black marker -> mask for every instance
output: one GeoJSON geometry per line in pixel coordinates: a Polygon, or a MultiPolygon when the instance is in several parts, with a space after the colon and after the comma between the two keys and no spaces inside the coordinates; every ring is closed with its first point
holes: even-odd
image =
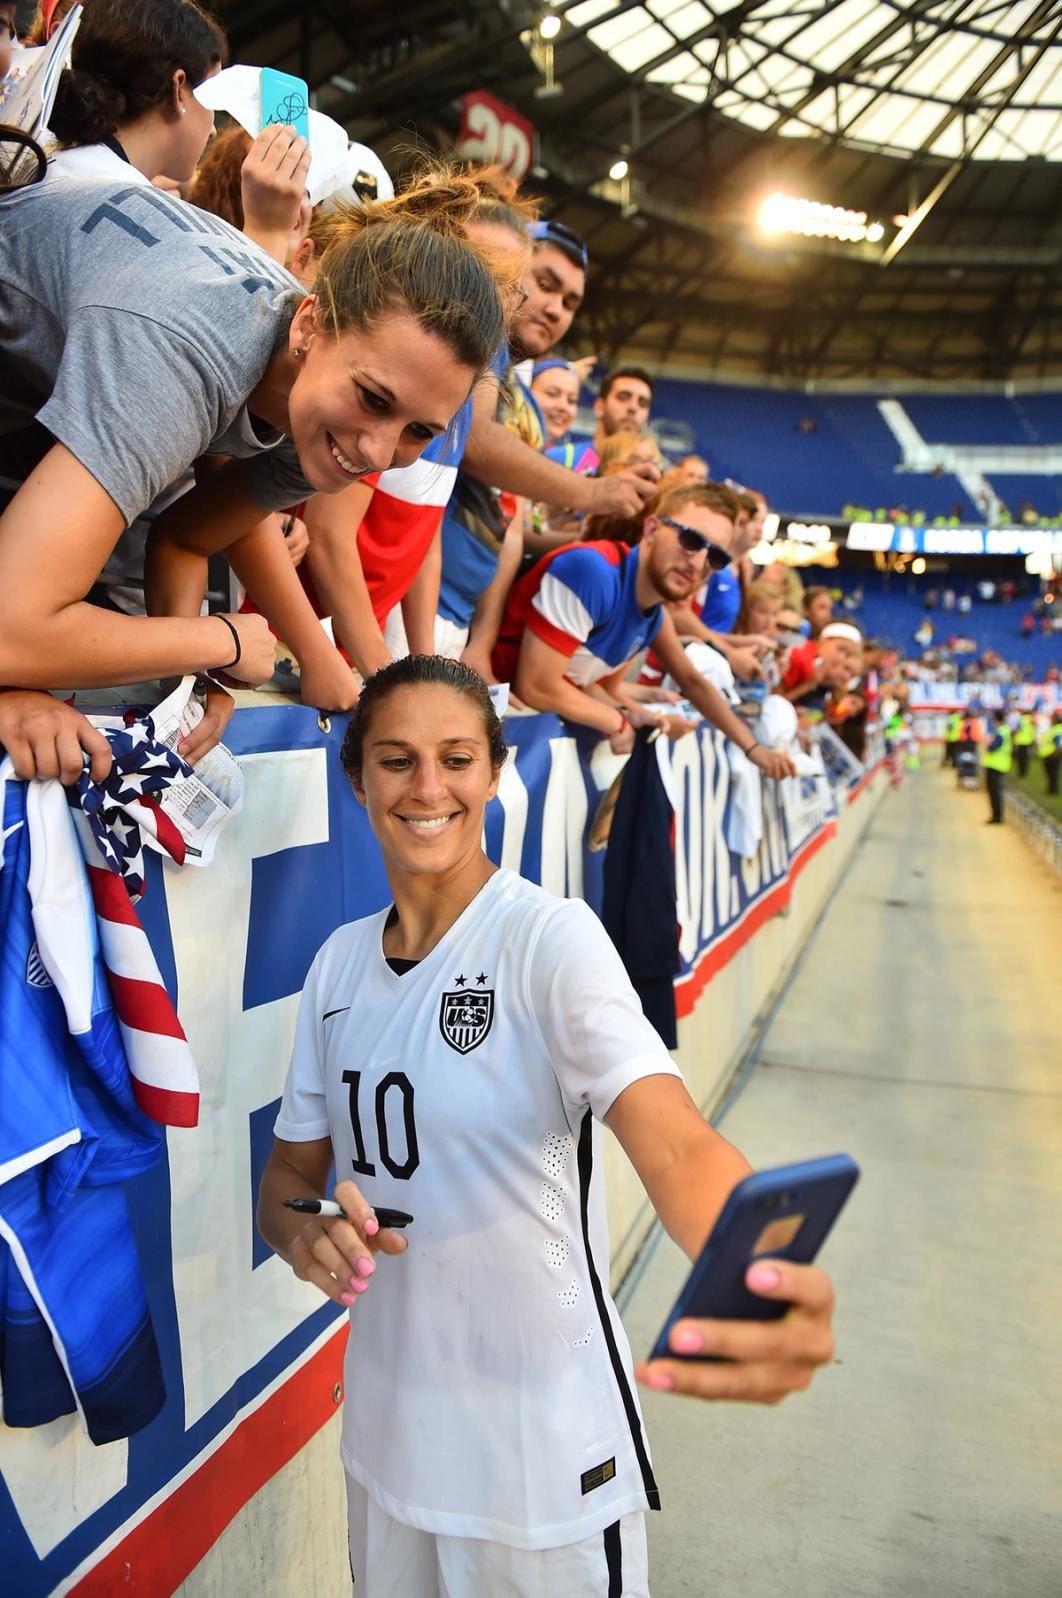
{"type": "MultiPolygon", "coordinates": [[[[285,1206],[299,1213],[315,1215],[330,1218],[347,1218],[346,1213],[340,1205],[332,1200],[326,1200],[297,1198],[282,1201],[285,1206]]],[[[381,1228],[402,1229],[413,1222],[413,1216],[400,1210],[377,1207],[373,1212],[381,1228]]]]}

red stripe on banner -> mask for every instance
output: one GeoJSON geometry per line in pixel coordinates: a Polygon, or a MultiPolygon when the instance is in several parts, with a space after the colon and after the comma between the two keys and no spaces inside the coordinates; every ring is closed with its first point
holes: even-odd
{"type": "Polygon", "coordinates": [[[88,872],[94,905],[98,916],[116,923],[135,927],[141,930],[139,921],[123,880],[105,867],[89,865],[88,872]]]}
{"type": "Polygon", "coordinates": [[[183,865],[185,858],[185,840],[176,825],[162,808],[158,800],[149,795],[145,795],[142,801],[155,815],[156,834],[158,841],[174,861],[179,865],[183,865]]]}
{"type": "Polygon", "coordinates": [[[143,1082],[134,1076],[132,1082],[134,1098],[142,1111],[159,1124],[187,1128],[197,1126],[199,1117],[199,1094],[194,1092],[179,1092],[143,1082]]]}
{"type": "Polygon", "coordinates": [[[107,974],[112,997],[118,1017],[126,1026],[144,1032],[158,1034],[187,1041],[180,1022],[166,991],[156,982],[121,976],[108,969],[107,974]]]}
{"type": "MultiPolygon", "coordinates": [[[[336,1412],[335,1387],[340,1382],[347,1331],[346,1324],[311,1359],[253,1413],[249,1415],[203,1464],[165,1499],[69,1591],[73,1598],[113,1598],[114,1593],[136,1594],[138,1598],[168,1598],[186,1578],[248,1500],[299,1451],[336,1412]]],[[[336,1470],[341,1469],[337,1449],[336,1470]]]]}
{"type": "Polygon", "coordinates": [[[826,842],[837,835],[837,822],[832,820],[794,856],[786,876],[749,909],[738,925],[723,935],[706,950],[692,970],[675,984],[676,1015],[681,1019],[691,1015],[698,1000],[711,980],[740,950],[768,919],[786,907],[790,900],[793,884],[802,869],[826,842]]]}

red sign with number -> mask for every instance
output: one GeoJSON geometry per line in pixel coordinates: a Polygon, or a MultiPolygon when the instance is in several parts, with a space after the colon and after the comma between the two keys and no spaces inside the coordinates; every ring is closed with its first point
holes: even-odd
{"type": "Polygon", "coordinates": [[[462,103],[462,120],[458,143],[458,152],[466,158],[484,164],[497,162],[511,172],[514,178],[522,180],[532,165],[534,132],[532,124],[512,108],[484,91],[475,91],[464,95],[462,103]]]}

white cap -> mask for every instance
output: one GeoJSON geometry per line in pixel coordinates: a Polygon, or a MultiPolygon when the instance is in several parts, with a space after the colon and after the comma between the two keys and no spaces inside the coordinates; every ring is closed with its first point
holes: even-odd
{"type": "Polygon", "coordinates": [[[372,199],[390,200],[394,197],[394,185],[381,160],[369,146],[351,142],[344,162],[334,174],[335,187],[321,200],[327,210],[334,209],[341,204],[361,205],[372,199]]]}

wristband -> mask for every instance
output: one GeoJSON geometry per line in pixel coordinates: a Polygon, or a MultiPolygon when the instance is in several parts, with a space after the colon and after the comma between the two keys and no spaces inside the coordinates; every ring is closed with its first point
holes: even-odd
{"type": "Polygon", "coordinates": [[[761,745],[758,740],[754,740],[751,744],[745,747],[742,752],[745,754],[746,758],[750,757],[752,752],[761,745]]]}
{"type": "Polygon", "coordinates": [[[610,736],[614,738],[622,736],[630,728],[630,723],[626,714],[620,711],[621,720],[620,725],[614,734],[610,736]]]}
{"type": "Polygon", "coordinates": [[[215,619],[221,620],[231,633],[235,644],[235,656],[229,663],[213,668],[217,670],[229,670],[240,661],[242,652],[239,634],[233,623],[224,615],[216,612],[215,619]]]}

